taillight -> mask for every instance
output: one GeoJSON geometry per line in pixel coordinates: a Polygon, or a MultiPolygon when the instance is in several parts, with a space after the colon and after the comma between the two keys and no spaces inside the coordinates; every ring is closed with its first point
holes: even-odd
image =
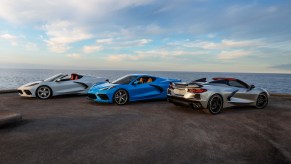
{"type": "Polygon", "coordinates": [[[207,91],[206,89],[198,88],[194,88],[192,89],[188,89],[188,92],[193,93],[203,93],[207,91]]]}
{"type": "Polygon", "coordinates": [[[174,89],[173,84],[171,81],[169,84],[169,89],[174,89]]]}

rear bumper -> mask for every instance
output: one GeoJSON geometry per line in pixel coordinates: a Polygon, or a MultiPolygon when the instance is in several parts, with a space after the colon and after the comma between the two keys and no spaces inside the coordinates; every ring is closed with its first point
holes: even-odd
{"type": "Polygon", "coordinates": [[[168,95],[167,100],[168,102],[173,103],[181,104],[182,105],[189,106],[193,108],[198,109],[207,108],[207,102],[201,101],[199,101],[195,99],[187,99],[183,97],[179,97],[170,95],[168,95]]]}

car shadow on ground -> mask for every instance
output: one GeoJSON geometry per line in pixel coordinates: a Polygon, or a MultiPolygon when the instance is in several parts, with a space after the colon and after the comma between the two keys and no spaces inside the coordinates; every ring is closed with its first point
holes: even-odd
{"type": "Polygon", "coordinates": [[[259,109],[255,107],[251,106],[237,106],[233,107],[230,107],[222,109],[221,113],[242,113],[257,112],[262,112],[260,111],[265,110],[268,108],[263,109],[259,109]]]}
{"type": "Polygon", "coordinates": [[[71,98],[78,97],[82,97],[86,98],[87,95],[83,94],[68,94],[66,95],[60,95],[49,98],[52,99],[62,99],[71,98]]]}
{"type": "MultiPolygon", "coordinates": [[[[257,112],[261,112],[261,110],[267,110],[267,108],[265,109],[258,109],[254,107],[250,106],[238,106],[234,107],[230,107],[222,109],[220,113],[218,114],[225,114],[242,113],[257,112]]],[[[208,110],[206,109],[194,109],[188,106],[178,106],[172,105],[174,106],[170,108],[173,110],[177,110],[185,112],[191,113],[195,112],[196,113],[198,112],[202,114],[207,114],[212,115],[203,111],[208,110]]]]}
{"type": "Polygon", "coordinates": [[[91,105],[100,106],[121,106],[119,107],[124,106],[135,106],[149,104],[149,105],[153,105],[162,102],[160,103],[165,103],[168,101],[159,99],[155,100],[144,100],[131,102],[127,102],[127,103],[123,105],[119,105],[114,103],[106,103],[93,101],[88,99],[88,100],[91,105]]]}
{"type": "Polygon", "coordinates": [[[80,95],[72,94],[68,94],[66,95],[62,95],[54,96],[48,99],[42,99],[35,97],[23,97],[19,96],[19,98],[27,100],[52,100],[56,99],[54,100],[61,99],[74,98],[78,97],[82,97],[86,98],[86,95],[80,95]]]}
{"type": "MultiPolygon", "coordinates": [[[[187,106],[176,106],[172,104],[167,102],[168,101],[163,99],[147,100],[143,100],[139,101],[129,102],[123,105],[118,105],[114,103],[102,103],[93,101],[89,99],[88,99],[86,94],[70,94],[66,95],[61,95],[52,97],[46,100],[57,100],[73,98],[84,98],[84,100],[88,100],[86,103],[98,107],[129,107],[140,106],[144,106],[148,105],[154,108],[157,106],[169,104],[169,106],[164,106],[172,110],[176,110],[181,112],[190,113],[196,113],[207,114],[201,109],[192,109],[191,107],[187,106]]],[[[261,110],[270,110],[270,103],[269,106],[264,109],[258,109],[254,107],[250,106],[240,106],[230,107],[222,109],[221,113],[220,114],[242,113],[255,112],[261,112],[261,110]]],[[[47,101],[38,98],[24,97],[20,97],[19,95],[19,98],[27,100],[34,100],[47,101]]]]}
{"type": "Polygon", "coordinates": [[[26,120],[22,119],[22,120],[17,122],[6,125],[4,125],[0,126],[0,132],[5,131],[10,131],[8,130],[13,129],[27,124],[33,121],[31,120],[26,120]]]}

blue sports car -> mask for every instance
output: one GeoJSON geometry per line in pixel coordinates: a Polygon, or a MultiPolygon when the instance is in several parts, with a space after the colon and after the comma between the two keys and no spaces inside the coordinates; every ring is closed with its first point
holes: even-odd
{"type": "Polygon", "coordinates": [[[181,82],[181,80],[175,79],[171,79],[163,78],[142,74],[130,74],[132,75],[127,75],[116,80],[110,83],[97,84],[91,87],[88,93],[88,98],[93,100],[97,102],[114,103],[122,105],[128,102],[143,100],[158,99],[167,99],[167,90],[170,82],[181,82]]]}

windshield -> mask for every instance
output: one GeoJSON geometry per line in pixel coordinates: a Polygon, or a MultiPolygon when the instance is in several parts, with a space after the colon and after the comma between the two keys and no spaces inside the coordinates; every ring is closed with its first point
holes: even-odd
{"type": "Polygon", "coordinates": [[[44,80],[45,81],[50,82],[55,80],[64,76],[63,74],[59,74],[55,75],[44,80]]]}
{"type": "Polygon", "coordinates": [[[128,84],[137,78],[138,76],[127,75],[127,76],[122,77],[112,82],[114,84],[128,84]]]}

